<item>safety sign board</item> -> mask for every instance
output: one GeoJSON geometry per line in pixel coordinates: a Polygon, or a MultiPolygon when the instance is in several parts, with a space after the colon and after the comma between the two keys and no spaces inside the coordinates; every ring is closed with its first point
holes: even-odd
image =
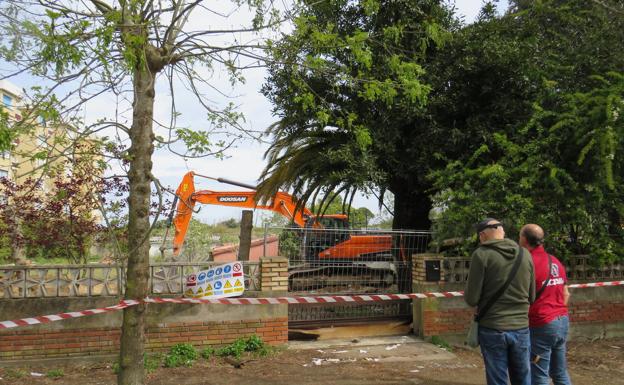
{"type": "Polygon", "coordinates": [[[242,262],[231,262],[194,273],[187,276],[184,291],[185,297],[196,298],[216,298],[233,297],[242,295],[244,291],[244,275],[242,262]]]}

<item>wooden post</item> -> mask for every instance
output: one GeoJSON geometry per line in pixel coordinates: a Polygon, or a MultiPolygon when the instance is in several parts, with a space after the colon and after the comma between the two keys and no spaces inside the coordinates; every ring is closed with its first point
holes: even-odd
{"type": "Polygon", "coordinates": [[[248,261],[249,259],[251,243],[251,235],[253,224],[253,210],[244,210],[242,213],[240,228],[239,242],[239,246],[238,261],[248,261]]]}

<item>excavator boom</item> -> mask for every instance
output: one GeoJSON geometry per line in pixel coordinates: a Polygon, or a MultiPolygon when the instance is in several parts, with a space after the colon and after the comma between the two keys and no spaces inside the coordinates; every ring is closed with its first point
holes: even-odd
{"type": "MultiPolygon", "coordinates": [[[[292,195],[282,192],[278,192],[265,204],[258,204],[255,190],[247,191],[227,191],[195,190],[194,179],[194,172],[188,172],[183,178],[176,192],[177,207],[175,207],[175,217],[171,218],[175,228],[175,232],[173,240],[173,256],[178,256],[181,251],[191,218],[194,212],[193,210],[196,203],[255,209],[262,209],[276,212],[290,219],[300,227],[304,227],[308,218],[313,214],[306,208],[297,210],[297,205],[292,195]]],[[[249,188],[254,187],[233,181],[214,179],[221,182],[249,188]]]]}

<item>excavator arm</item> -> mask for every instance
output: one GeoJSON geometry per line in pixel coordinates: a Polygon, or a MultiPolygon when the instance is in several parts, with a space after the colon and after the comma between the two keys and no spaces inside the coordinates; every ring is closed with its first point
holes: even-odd
{"type": "MultiPolygon", "coordinates": [[[[282,192],[278,192],[265,204],[259,204],[256,200],[256,191],[227,191],[195,190],[194,179],[195,174],[189,171],[184,177],[177,190],[173,209],[169,219],[173,223],[175,230],[173,241],[173,256],[178,256],[182,249],[183,244],[194,209],[196,203],[245,208],[269,210],[280,214],[291,220],[300,227],[304,227],[307,219],[313,215],[307,208],[296,210],[297,206],[292,195],[282,192]]],[[[249,188],[254,187],[235,182],[218,179],[219,181],[249,188]]]]}

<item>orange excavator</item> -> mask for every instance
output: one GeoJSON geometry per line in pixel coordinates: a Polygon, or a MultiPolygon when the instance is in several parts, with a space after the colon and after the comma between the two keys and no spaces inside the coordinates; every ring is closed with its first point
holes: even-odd
{"type": "Polygon", "coordinates": [[[307,277],[313,274],[324,274],[334,276],[341,274],[353,275],[368,274],[376,285],[391,285],[397,281],[397,277],[402,275],[401,270],[408,269],[406,263],[406,252],[404,247],[395,247],[393,254],[393,236],[386,234],[354,233],[349,231],[348,215],[339,214],[316,216],[307,208],[299,209],[293,197],[286,192],[277,192],[266,204],[260,204],[256,199],[256,190],[254,186],[221,178],[215,178],[188,171],[176,191],[172,210],[168,219],[169,225],[173,224],[175,228],[173,243],[173,253],[176,258],[181,252],[190,221],[197,203],[235,207],[267,210],[279,213],[289,219],[299,228],[302,242],[301,257],[305,264],[289,268],[289,284],[300,283],[309,284],[307,277]],[[226,191],[196,190],[194,180],[195,176],[211,179],[219,182],[249,189],[249,191],[226,191]]]}
{"type": "Polygon", "coordinates": [[[378,260],[382,257],[391,257],[392,239],[387,235],[350,235],[343,231],[333,231],[329,229],[338,229],[347,230],[349,226],[347,214],[339,214],[314,216],[310,210],[306,208],[297,210],[297,205],[292,196],[284,192],[278,192],[265,204],[259,204],[256,200],[256,192],[254,186],[221,178],[214,178],[205,176],[189,171],[184,177],[177,190],[173,209],[169,218],[175,228],[175,232],[173,240],[173,256],[178,256],[181,251],[191,218],[194,212],[194,208],[197,203],[235,207],[270,210],[281,214],[302,228],[314,229],[307,238],[306,261],[346,261],[372,259],[378,260]],[[195,190],[194,179],[195,175],[215,180],[219,182],[250,189],[250,191],[229,191],[195,190]]]}

